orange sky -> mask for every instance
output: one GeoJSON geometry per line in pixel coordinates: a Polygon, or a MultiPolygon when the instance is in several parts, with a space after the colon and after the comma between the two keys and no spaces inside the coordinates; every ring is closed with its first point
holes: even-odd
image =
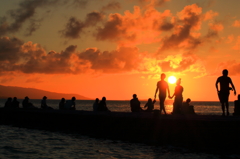
{"type": "MultiPolygon", "coordinates": [[[[91,98],[106,96],[108,99],[129,100],[135,92],[140,99],[154,98],[156,85],[161,73],[165,73],[168,77],[172,75],[182,79],[183,92],[184,100],[189,97],[194,101],[218,101],[215,85],[217,77],[221,75],[222,69],[228,69],[238,94],[240,87],[239,79],[240,61],[240,12],[238,8],[240,1],[210,0],[103,0],[71,0],[67,1],[61,0],[30,1],[26,0],[16,0],[12,1],[2,0],[0,4],[0,51],[1,69],[0,84],[10,86],[30,87],[54,92],[69,93],[76,93],[91,98]]],[[[169,84],[172,95],[176,84],[169,84]]],[[[230,100],[238,98],[231,93],[230,100]]]]}

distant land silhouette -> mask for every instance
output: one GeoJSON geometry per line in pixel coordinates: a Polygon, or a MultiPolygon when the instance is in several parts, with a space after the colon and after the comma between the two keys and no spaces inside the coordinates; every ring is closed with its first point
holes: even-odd
{"type": "Polygon", "coordinates": [[[12,86],[6,86],[0,85],[0,99],[5,99],[9,97],[16,97],[19,99],[24,99],[25,96],[27,96],[31,99],[42,99],[43,96],[47,96],[49,100],[50,99],[62,99],[60,98],[70,99],[74,96],[75,96],[77,100],[91,100],[91,98],[85,97],[81,95],[77,94],[68,94],[52,92],[38,89],[32,88],[28,88],[12,86]]]}

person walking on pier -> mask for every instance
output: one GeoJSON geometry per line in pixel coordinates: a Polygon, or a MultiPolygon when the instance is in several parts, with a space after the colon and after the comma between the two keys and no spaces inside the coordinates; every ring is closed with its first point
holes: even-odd
{"type": "Polygon", "coordinates": [[[166,114],[166,112],[164,104],[166,97],[168,91],[168,97],[170,97],[170,92],[168,84],[165,80],[166,76],[163,72],[161,75],[161,80],[157,82],[157,85],[154,97],[154,99],[156,99],[156,95],[159,90],[159,94],[160,108],[160,115],[163,110],[164,114],[166,114]]]}
{"type": "Polygon", "coordinates": [[[228,77],[228,70],[226,69],[225,68],[222,72],[223,76],[218,77],[218,78],[215,85],[216,85],[216,87],[218,94],[219,99],[221,104],[222,110],[222,116],[225,116],[225,107],[226,105],[227,116],[229,116],[229,102],[228,104],[229,98],[230,90],[233,90],[234,91],[234,95],[236,95],[236,90],[232,81],[230,77],[228,77]],[[218,87],[218,86],[218,82],[220,85],[220,91],[218,87]],[[229,83],[232,86],[230,87],[229,88],[229,83]]]}
{"type": "Polygon", "coordinates": [[[182,94],[184,89],[183,88],[181,85],[181,78],[179,78],[176,83],[175,91],[172,97],[169,97],[172,99],[175,95],[173,106],[173,110],[172,114],[180,114],[181,112],[182,104],[183,100],[183,96],[182,94]]]}

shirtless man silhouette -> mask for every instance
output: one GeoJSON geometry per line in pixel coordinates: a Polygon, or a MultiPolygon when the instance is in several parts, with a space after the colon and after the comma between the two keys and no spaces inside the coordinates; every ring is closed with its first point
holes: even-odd
{"type": "Polygon", "coordinates": [[[161,80],[157,82],[157,87],[155,93],[154,99],[156,99],[156,95],[159,89],[159,93],[160,109],[160,115],[162,111],[162,109],[165,115],[166,113],[164,103],[166,98],[166,94],[168,90],[168,96],[170,99],[170,92],[168,84],[165,80],[166,76],[163,72],[161,75],[161,80]]]}
{"type": "Polygon", "coordinates": [[[225,116],[225,107],[226,105],[227,112],[227,116],[229,116],[229,104],[228,102],[229,98],[230,90],[233,90],[234,91],[234,95],[236,95],[236,91],[233,83],[230,77],[228,77],[228,70],[226,69],[225,68],[222,72],[223,76],[218,77],[218,78],[215,85],[216,85],[216,87],[218,94],[219,99],[221,104],[222,110],[222,116],[225,116]],[[220,89],[219,91],[218,84],[219,82],[220,84],[220,89]],[[229,87],[229,84],[231,84],[231,87],[229,87]]]}

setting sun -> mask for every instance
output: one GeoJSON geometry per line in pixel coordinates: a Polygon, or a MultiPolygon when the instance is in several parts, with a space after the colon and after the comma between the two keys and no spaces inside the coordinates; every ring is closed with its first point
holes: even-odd
{"type": "Polygon", "coordinates": [[[172,84],[176,83],[176,77],[175,76],[171,76],[168,78],[168,82],[172,84]]]}

